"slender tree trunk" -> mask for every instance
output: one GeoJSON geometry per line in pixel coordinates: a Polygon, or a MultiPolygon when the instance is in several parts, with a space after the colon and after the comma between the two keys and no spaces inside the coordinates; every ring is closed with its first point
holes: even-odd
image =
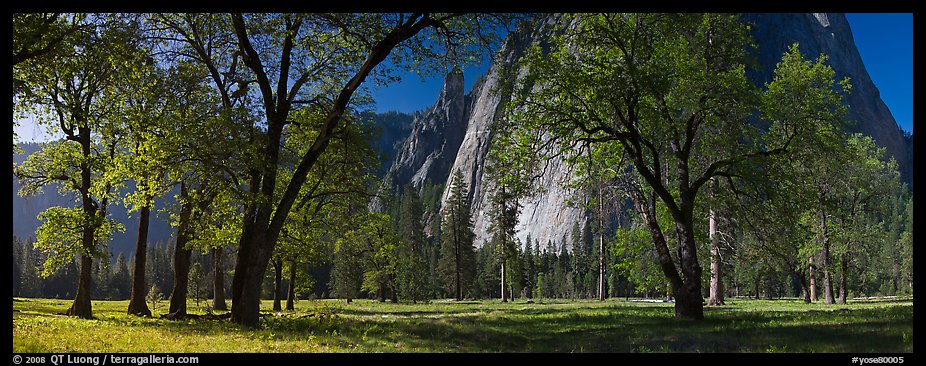
{"type": "Polygon", "coordinates": [[[816,274],[814,260],[814,256],[809,256],[808,277],[808,283],[810,300],[813,302],[819,301],[818,296],[816,282],[816,274]]]}
{"type": "Polygon", "coordinates": [[[847,275],[848,267],[846,255],[842,253],[840,266],[839,295],[837,300],[839,304],[846,304],[847,302],[848,289],[847,288],[847,275]]]}
{"type": "Polygon", "coordinates": [[[758,300],[759,300],[760,296],[760,286],[761,276],[757,276],[754,283],[755,291],[755,299],[758,300]]]}
{"type": "Polygon", "coordinates": [[[828,230],[825,213],[821,211],[820,214],[821,218],[822,238],[822,262],[824,278],[824,286],[825,304],[835,304],[833,287],[833,283],[831,275],[830,250],[830,239],[828,234],[828,230]]]}
{"type": "Polygon", "coordinates": [[[795,274],[799,279],[802,290],[803,301],[808,304],[811,303],[811,295],[807,279],[802,272],[796,269],[795,274]]]}
{"type": "MultiPolygon", "coordinates": [[[[500,283],[501,297],[501,302],[507,302],[506,291],[506,268],[505,261],[503,258],[501,261],[501,279],[500,283]]],[[[504,248],[501,249],[504,250],[504,248]]]]}
{"type": "Polygon", "coordinates": [[[146,298],[147,293],[145,276],[147,247],[147,240],[149,228],[150,209],[150,205],[147,204],[139,210],[139,224],[138,235],[136,243],[133,276],[133,281],[130,300],[127,311],[128,314],[150,317],[152,314],[147,305],[146,298]]]}
{"type": "Polygon", "coordinates": [[[294,311],[295,292],[296,280],[296,262],[291,262],[289,274],[289,280],[287,298],[285,309],[290,311],[294,311]]]}
{"type": "Polygon", "coordinates": [[[224,253],[223,248],[217,248],[219,247],[213,249],[213,283],[214,291],[212,308],[215,310],[219,310],[226,311],[228,308],[225,299],[225,294],[224,275],[225,270],[223,265],[224,261],[224,253]]]}
{"type": "Polygon", "coordinates": [[[456,298],[459,302],[463,300],[462,277],[462,260],[461,245],[458,232],[460,228],[454,228],[454,241],[455,271],[455,292],[456,298]]]}
{"type": "Polygon", "coordinates": [[[598,214],[598,237],[599,241],[598,252],[598,291],[597,295],[599,301],[604,301],[606,298],[606,282],[605,259],[604,234],[603,219],[603,201],[601,184],[598,185],[598,200],[597,204],[598,214]]]}
{"type": "Polygon", "coordinates": [[[282,310],[281,302],[282,296],[282,260],[274,260],[272,261],[274,268],[274,292],[273,307],[273,311],[278,312],[282,310]]]}
{"type": "Polygon", "coordinates": [[[719,237],[717,230],[716,214],[712,208],[709,214],[709,237],[711,244],[711,276],[709,300],[708,305],[711,306],[724,305],[724,292],[722,278],[722,272],[721,251],[719,237]]]}
{"type": "Polygon", "coordinates": [[[180,213],[174,257],[174,279],[167,319],[181,319],[187,316],[187,299],[189,279],[190,261],[192,253],[192,249],[186,248],[191,238],[192,203],[190,200],[185,182],[181,182],[180,205],[181,203],[180,213]]]}

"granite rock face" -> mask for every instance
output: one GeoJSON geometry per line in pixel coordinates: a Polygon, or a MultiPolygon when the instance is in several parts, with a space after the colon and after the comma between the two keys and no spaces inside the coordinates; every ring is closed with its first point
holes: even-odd
{"type": "Polygon", "coordinates": [[[805,58],[815,59],[822,53],[828,55],[828,64],[832,66],[838,80],[848,76],[853,87],[847,98],[849,105],[849,119],[854,123],[850,128],[850,132],[858,132],[872,137],[879,146],[886,148],[888,155],[896,159],[903,180],[912,186],[912,174],[913,166],[912,147],[897,124],[891,112],[881,99],[879,91],[872,81],[857,50],[850,26],[844,14],[838,13],[788,13],[786,14],[747,14],[742,18],[752,26],[752,33],[758,46],[758,60],[761,66],[760,71],[756,76],[756,81],[763,82],[771,80],[774,67],[789,46],[796,42],[805,58]]]}
{"type": "MultiPolygon", "coordinates": [[[[515,63],[532,42],[544,40],[548,35],[544,25],[560,21],[560,16],[551,15],[539,23],[537,27],[528,31],[511,33],[482,82],[477,84],[471,92],[473,102],[468,118],[466,134],[449,174],[449,176],[460,170],[469,189],[472,204],[476,247],[482,245],[490,238],[488,231],[491,188],[486,178],[486,160],[493,135],[491,124],[502,112],[503,104],[508,97],[497,92],[504,69],[515,63]]],[[[564,188],[569,177],[565,164],[553,160],[547,167],[543,180],[537,184],[547,189],[520,201],[521,208],[516,237],[523,242],[527,236],[544,244],[549,240],[558,243],[568,234],[576,221],[584,222],[586,216],[583,210],[566,203],[575,193],[564,188]]],[[[442,203],[448,199],[449,187],[445,187],[442,203]]]]}
{"type": "MultiPolygon", "coordinates": [[[[507,96],[496,93],[503,70],[515,62],[532,42],[545,40],[549,36],[542,25],[561,21],[561,16],[549,15],[535,28],[511,33],[484,78],[475,84],[471,91],[463,97],[462,76],[453,74],[449,77],[437,103],[416,120],[413,132],[403,146],[392,170],[395,183],[402,184],[409,182],[419,188],[425,178],[441,184],[457,171],[461,171],[470,190],[477,246],[481,246],[488,238],[489,183],[485,178],[486,159],[493,136],[490,124],[500,115],[507,96]]],[[[912,146],[907,142],[866,71],[856,47],[846,17],[841,14],[745,14],[742,19],[751,24],[758,51],[759,70],[750,76],[759,83],[770,80],[775,66],[790,45],[796,41],[806,58],[816,58],[821,52],[829,55],[829,63],[836,70],[837,78],[850,77],[854,88],[848,98],[851,119],[856,122],[852,130],[871,136],[898,162],[904,181],[912,183],[912,146]]],[[[522,207],[516,236],[523,241],[527,236],[544,244],[549,240],[558,243],[568,236],[574,223],[583,223],[589,216],[570,201],[584,201],[581,192],[572,192],[565,188],[570,175],[565,164],[555,161],[548,164],[542,185],[546,189],[520,201],[522,207]]],[[[441,202],[446,202],[449,190],[446,186],[441,202]]]]}
{"type": "Polygon", "coordinates": [[[397,152],[394,162],[386,174],[394,186],[401,187],[409,183],[420,189],[425,181],[442,182],[447,179],[449,169],[456,156],[466,128],[466,118],[467,114],[463,75],[460,71],[447,75],[443,88],[434,106],[421,113],[416,113],[411,132],[397,152]]]}

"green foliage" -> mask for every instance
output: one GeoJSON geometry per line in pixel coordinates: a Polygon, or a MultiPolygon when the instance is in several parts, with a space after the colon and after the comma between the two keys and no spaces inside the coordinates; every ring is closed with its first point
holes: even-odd
{"type": "Polygon", "coordinates": [[[430,287],[431,282],[429,278],[428,257],[430,249],[424,237],[424,229],[421,221],[424,213],[424,208],[418,194],[411,186],[407,184],[402,197],[402,210],[399,225],[399,235],[404,239],[398,251],[397,289],[399,298],[415,302],[427,300],[433,291],[430,287]]]}
{"type": "Polygon", "coordinates": [[[44,223],[37,229],[35,247],[45,255],[46,259],[42,264],[41,276],[46,279],[64,266],[71,262],[79,255],[87,255],[97,257],[103,257],[105,248],[94,247],[93,251],[88,252],[83,243],[83,232],[85,227],[92,227],[94,231],[94,237],[100,242],[104,243],[111,239],[113,232],[124,230],[122,225],[109,219],[102,219],[99,215],[87,216],[82,209],[72,208],[52,207],[39,214],[39,219],[44,223]]]}
{"type": "Polygon", "coordinates": [[[438,264],[438,271],[446,287],[447,292],[458,300],[462,300],[463,296],[471,286],[475,273],[475,260],[473,224],[471,206],[467,184],[463,180],[462,173],[458,170],[449,181],[450,191],[446,206],[442,208],[440,260],[438,264]]]}
{"type": "Polygon", "coordinates": [[[635,285],[636,293],[655,295],[665,293],[667,284],[665,278],[660,269],[656,254],[647,231],[641,227],[635,225],[629,228],[621,228],[617,229],[614,240],[609,247],[612,257],[616,259],[611,265],[611,269],[617,274],[622,275],[635,285]]]}
{"type": "Polygon", "coordinates": [[[148,303],[152,311],[152,313],[156,312],[159,307],[162,300],[164,300],[164,295],[156,284],[153,284],[150,288],[146,296],[146,300],[148,303]]]}

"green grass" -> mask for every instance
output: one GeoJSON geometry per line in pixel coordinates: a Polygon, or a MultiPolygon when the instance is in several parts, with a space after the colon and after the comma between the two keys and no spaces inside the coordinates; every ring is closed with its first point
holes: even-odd
{"type": "MultiPolygon", "coordinates": [[[[69,300],[13,299],[13,352],[848,352],[913,352],[913,299],[908,297],[889,301],[852,301],[847,305],[804,304],[796,300],[728,300],[728,305],[705,308],[705,320],[698,321],[674,319],[672,304],[622,301],[547,301],[533,304],[517,301],[503,304],[496,300],[455,302],[437,301],[426,304],[396,304],[357,300],[349,305],[342,300],[299,301],[294,312],[285,312],[280,316],[267,312],[259,328],[251,329],[223,320],[199,320],[173,321],[125,315],[128,301],[93,301],[95,320],[84,320],[60,315],[70,304],[69,300]]],[[[262,304],[269,310],[270,300],[262,304]]]]}

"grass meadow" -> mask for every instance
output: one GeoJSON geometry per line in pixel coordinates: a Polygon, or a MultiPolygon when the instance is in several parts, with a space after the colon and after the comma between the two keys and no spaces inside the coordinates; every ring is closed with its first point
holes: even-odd
{"type": "MultiPolygon", "coordinates": [[[[60,315],[70,306],[71,300],[13,298],[13,352],[301,352],[725,352],[913,352],[913,299],[906,298],[850,301],[849,305],[804,304],[798,300],[761,300],[729,299],[726,306],[706,307],[703,321],[681,320],[674,317],[672,304],[611,299],[603,302],[592,300],[549,300],[529,304],[522,300],[504,303],[497,300],[461,301],[438,300],[423,304],[387,303],[359,299],[348,305],[344,300],[304,300],[297,302],[295,312],[270,313],[271,301],[265,300],[261,305],[267,310],[258,328],[246,328],[224,320],[191,319],[176,321],[125,315],[128,301],[93,301],[95,319],[87,320],[60,315]]],[[[205,314],[205,309],[190,302],[191,313],[205,314]]],[[[167,302],[163,300],[155,315],[166,312],[167,302]]]]}

